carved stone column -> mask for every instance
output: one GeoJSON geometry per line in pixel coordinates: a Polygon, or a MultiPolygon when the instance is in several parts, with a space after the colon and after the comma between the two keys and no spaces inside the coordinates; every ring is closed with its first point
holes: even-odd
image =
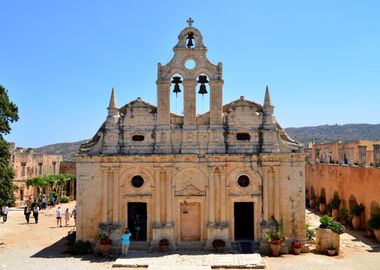
{"type": "Polygon", "coordinates": [[[195,94],[196,80],[194,79],[186,79],[183,81],[184,89],[184,127],[195,127],[196,123],[196,99],[195,94]]]}
{"type": "Polygon", "coordinates": [[[105,167],[101,169],[102,173],[102,221],[104,222],[108,222],[108,169],[109,168],[105,167]]]}
{"type": "Polygon", "coordinates": [[[360,166],[365,166],[366,164],[366,147],[368,146],[364,145],[359,145],[358,148],[358,162],[360,166]]]}

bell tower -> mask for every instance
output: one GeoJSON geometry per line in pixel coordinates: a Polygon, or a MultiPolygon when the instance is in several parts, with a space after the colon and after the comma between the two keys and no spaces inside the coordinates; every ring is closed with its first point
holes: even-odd
{"type": "Polygon", "coordinates": [[[183,129],[192,129],[196,128],[196,94],[206,95],[210,94],[210,111],[209,126],[216,126],[222,125],[222,88],[223,84],[222,75],[222,64],[214,65],[206,58],[207,48],[203,43],[203,38],[199,30],[191,25],[195,22],[190,18],[187,20],[188,26],[179,33],[178,42],[173,49],[174,55],[167,65],[158,64],[157,93],[158,107],[157,124],[159,128],[169,126],[170,122],[170,87],[171,83],[175,83],[174,90],[177,94],[183,87],[184,95],[184,106],[183,129]],[[210,93],[206,91],[206,84],[209,84],[210,93]],[[176,76],[172,76],[178,74],[182,77],[182,81],[176,76]],[[197,83],[200,84],[200,89],[196,89],[197,83]]]}

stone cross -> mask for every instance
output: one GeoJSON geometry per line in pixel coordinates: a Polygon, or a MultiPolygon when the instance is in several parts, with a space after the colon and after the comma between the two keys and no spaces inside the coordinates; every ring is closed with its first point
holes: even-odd
{"type": "Polygon", "coordinates": [[[188,23],[189,27],[192,27],[192,25],[194,21],[191,17],[186,21],[188,23]]]}

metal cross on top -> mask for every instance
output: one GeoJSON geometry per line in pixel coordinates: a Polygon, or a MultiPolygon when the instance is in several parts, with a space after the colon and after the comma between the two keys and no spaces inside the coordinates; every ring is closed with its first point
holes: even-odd
{"type": "Polygon", "coordinates": [[[191,17],[186,21],[188,23],[189,27],[192,27],[192,25],[194,21],[191,17]]]}

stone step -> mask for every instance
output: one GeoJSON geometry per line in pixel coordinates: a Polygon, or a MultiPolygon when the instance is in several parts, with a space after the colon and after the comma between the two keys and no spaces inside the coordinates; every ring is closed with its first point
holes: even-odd
{"type": "Polygon", "coordinates": [[[258,241],[235,241],[230,243],[234,252],[239,253],[258,253],[260,244],[258,241]]]}
{"type": "Polygon", "coordinates": [[[177,249],[180,250],[196,250],[203,251],[205,247],[205,243],[202,241],[185,241],[187,242],[182,242],[177,244],[177,249]]]}
{"type": "Polygon", "coordinates": [[[132,241],[129,248],[131,250],[149,250],[150,248],[150,242],[144,241],[132,241]]]}

